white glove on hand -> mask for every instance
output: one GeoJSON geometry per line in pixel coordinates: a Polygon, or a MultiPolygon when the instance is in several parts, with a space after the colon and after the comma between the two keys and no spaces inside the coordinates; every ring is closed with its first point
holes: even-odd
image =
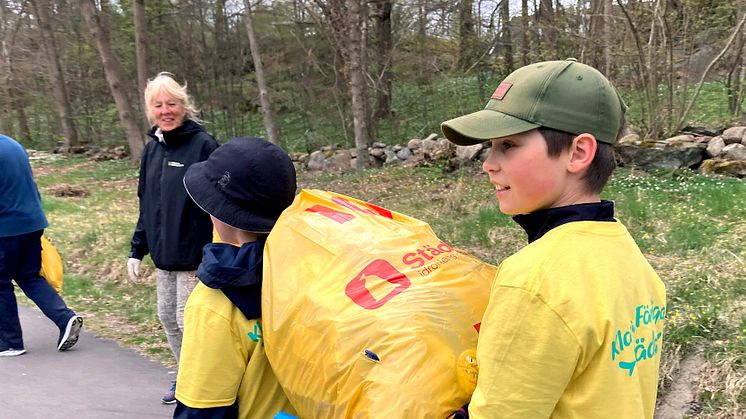
{"type": "Polygon", "coordinates": [[[136,281],[139,279],[141,259],[129,258],[127,262],[127,269],[129,277],[131,281],[136,281]]]}

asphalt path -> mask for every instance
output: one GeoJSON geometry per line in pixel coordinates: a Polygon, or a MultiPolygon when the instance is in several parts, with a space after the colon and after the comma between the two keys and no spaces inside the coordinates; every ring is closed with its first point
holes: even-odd
{"type": "Polygon", "coordinates": [[[67,352],[58,352],[56,346],[59,330],[37,309],[18,304],[27,354],[15,357],[0,357],[0,419],[95,419],[118,418],[144,419],[172,417],[174,406],[161,404],[160,398],[168,389],[175,376],[165,367],[149,360],[128,349],[121,347],[114,341],[98,338],[86,331],[85,324],[78,343],[67,352]]]}

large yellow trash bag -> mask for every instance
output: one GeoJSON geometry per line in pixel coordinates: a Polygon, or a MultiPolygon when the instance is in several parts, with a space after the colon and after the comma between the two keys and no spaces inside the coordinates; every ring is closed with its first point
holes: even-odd
{"type": "Polygon", "coordinates": [[[318,190],[302,190],[290,207],[284,211],[268,238],[264,253],[262,301],[263,337],[268,358],[283,388],[301,418],[444,418],[470,400],[476,381],[475,352],[479,328],[496,268],[480,261],[438,239],[427,223],[350,197],[318,190]]]}

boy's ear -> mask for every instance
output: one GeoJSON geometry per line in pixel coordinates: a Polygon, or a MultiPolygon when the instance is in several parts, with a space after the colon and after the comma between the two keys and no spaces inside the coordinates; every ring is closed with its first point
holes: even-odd
{"type": "Polygon", "coordinates": [[[570,173],[579,173],[589,167],[595,156],[597,148],[597,142],[594,136],[588,133],[584,133],[575,137],[570,148],[570,157],[567,168],[570,173]]]}

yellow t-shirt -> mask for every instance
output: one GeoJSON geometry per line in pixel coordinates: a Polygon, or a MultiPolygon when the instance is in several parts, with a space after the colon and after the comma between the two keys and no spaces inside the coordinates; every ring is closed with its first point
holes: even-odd
{"type": "Polygon", "coordinates": [[[194,408],[207,408],[229,406],[238,400],[239,418],[263,419],[272,417],[279,412],[295,413],[278,382],[265,354],[262,336],[261,319],[248,320],[220,290],[211,289],[199,282],[188,299],[185,309],[185,323],[177,381],[176,398],[185,405],[194,408]]]}
{"type": "Polygon", "coordinates": [[[477,386],[469,407],[470,418],[518,418],[652,418],[655,404],[666,302],[665,287],[621,222],[580,221],[567,223],[551,230],[542,237],[507,259],[500,265],[482,323],[477,351],[479,370],[477,386]]]}

